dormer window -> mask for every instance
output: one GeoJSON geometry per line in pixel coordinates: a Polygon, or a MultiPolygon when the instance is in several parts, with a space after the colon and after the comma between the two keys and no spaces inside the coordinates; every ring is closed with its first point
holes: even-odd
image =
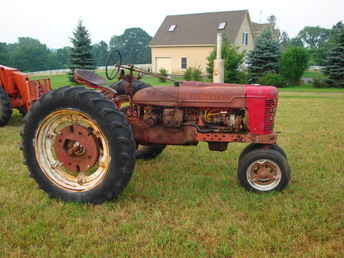
{"type": "Polygon", "coordinates": [[[227,23],[226,22],[222,22],[218,24],[218,30],[223,30],[226,26],[227,23]]]}
{"type": "Polygon", "coordinates": [[[168,30],[169,32],[173,32],[175,30],[176,26],[175,24],[171,25],[170,25],[168,30]]]}

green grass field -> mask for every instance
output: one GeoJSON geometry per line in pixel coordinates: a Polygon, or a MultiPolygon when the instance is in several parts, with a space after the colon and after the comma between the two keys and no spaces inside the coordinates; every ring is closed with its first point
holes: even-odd
{"type": "Polygon", "coordinates": [[[343,117],[344,103],[344,93],[301,92],[281,91],[275,131],[280,131],[279,143],[287,152],[292,170],[292,181],[283,193],[259,194],[249,193],[239,186],[236,174],[238,157],[245,144],[231,144],[227,152],[209,152],[206,144],[201,144],[197,147],[169,147],[154,161],[138,161],[133,178],[119,199],[97,206],[66,203],[48,198],[47,194],[38,189],[36,184],[28,175],[27,169],[22,163],[22,157],[18,146],[20,142],[19,131],[23,120],[19,114],[15,113],[9,125],[0,129],[0,176],[0,257],[299,257],[344,257],[344,172],[344,121],[343,117]]]}

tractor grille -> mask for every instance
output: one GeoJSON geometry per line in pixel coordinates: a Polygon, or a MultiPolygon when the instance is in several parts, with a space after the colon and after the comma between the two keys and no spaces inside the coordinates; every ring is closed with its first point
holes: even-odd
{"type": "Polygon", "coordinates": [[[274,126],[274,122],[275,106],[275,101],[272,99],[266,99],[265,102],[264,119],[264,131],[272,131],[274,126]]]}

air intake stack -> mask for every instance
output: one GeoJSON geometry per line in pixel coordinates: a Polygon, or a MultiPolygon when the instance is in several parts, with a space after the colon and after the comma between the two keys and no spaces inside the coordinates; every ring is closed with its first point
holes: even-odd
{"type": "Polygon", "coordinates": [[[224,83],[224,61],[222,58],[222,33],[218,32],[217,35],[217,56],[215,60],[214,61],[213,78],[213,82],[216,83],[224,83]]]}

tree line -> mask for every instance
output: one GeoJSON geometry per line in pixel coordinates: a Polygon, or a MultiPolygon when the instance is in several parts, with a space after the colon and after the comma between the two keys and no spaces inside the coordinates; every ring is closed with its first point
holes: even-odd
{"type": "Polygon", "coordinates": [[[139,64],[151,62],[150,51],[148,45],[152,37],[141,28],[132,28],[126,29],[122,35],[113,35],[108,44],[103,40],[95,44],[91,44],[91,38],[87,30],[80,20],[74,32],[71,40],[73,45],[72,47],[67,46],[59,49],[50,49],[43,43],[36,39],[28,37],[19,37],[17,43],[10,43],[0,42],[0,65],[18,68],[19,70],[27,72],[78,67],[75,63],[76,59],[80,59],[86,58],[90,68],[98,66],[105,66],[106,58],[111,49],[116,49],[120,50],[124,63],[139,64]],[[84,53],[82,48],[88,49],[84,53]],[[85,53],[87,57],[80,57],[84,55],[85,53]]]}

